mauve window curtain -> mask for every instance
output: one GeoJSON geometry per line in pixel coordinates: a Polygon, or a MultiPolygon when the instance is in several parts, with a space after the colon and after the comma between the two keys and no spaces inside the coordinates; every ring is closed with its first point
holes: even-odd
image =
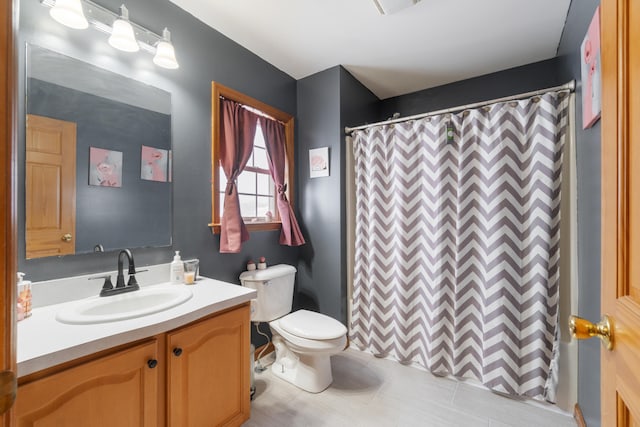
{"type": "Polygon", "coordinates": [[[261,118],[261,124],[268,156],[269,166],[271,176],[276,186],[277,193],[276,198],[276,203],[280,217],[281,223],[281,233],[279,241],[281,245],[295,246],[299,246],[305,243],[303,236],[292,208],[286,196],[286,192],[287,188],[285,180],[286,159],[285,130],[283,124],[273,120],[261,118]]]}
{"type": "Polygon", "coordinates": [[[227,181],[224,196],[224,203],[221,221],[220,246],[220,253],[239,253],[243,243],[249,239],[249,234],[242,218],[237,187],[237,178],[244,169],[252,153],[258,120],[261,121],[269,161],[270,173],[277,189],[276,201],[282,223],[280,241],[282,245],[299,246],[305,242],[292,209],[286,197],[285,169],[286,165],[286,152],[284,130],[284,126],[279,122],[262,117],[247,109],[243,105],[231,100],[220,99],[221,106],[220,149],[220,162],[227,181]]]}
{"type": "Polygon", "coordinates": [[[245,167],[252,153],[258,118],[258,115],[246,109],[237,102],[225,99],[220,99],[221,107],[220,148],[220,162],[227,179],[227,184],[224,197],[223,215],[221,219],[220,253],[240,253],[242,242],[249,240],[249,233],[242,219],[237,188],[237,178],[245,167]]]}
{"type": "Polygon", "coordinates": [[[354,141],[356,192],[356,230],[353,303],[350,339],[358,348],[404,362],[419,364],[431,372],[473,379],[498,392],[554,402],[558,343],[560,208],[563,146],[567,132],[569,96],[566,92],[550,92],[538,97],[492,105],[449,115],[439,115],[355,132],[354,141]],[[447,137],[447,129],[453,129],[453,137],[447,137]]]}

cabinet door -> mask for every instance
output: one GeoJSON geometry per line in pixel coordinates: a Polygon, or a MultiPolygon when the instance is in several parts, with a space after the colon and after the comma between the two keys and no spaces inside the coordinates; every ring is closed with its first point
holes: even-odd
{"type": "Polygon", "coordinates": [[[250,335],[249,308],[247,304],[239,308],[199,322],[167,335],[168,367],[167,383],[168,391],[168,425],[172,427],[227,426],[238,426],[248,419],[250,414],[250,386],[249,357],[250,335]]]}
{"type": "Polygon", "coordinates": [[[19,386],[16,403],[17,427],[34,426],[43,427],[86,426],[97,427],[132,426],[157,427],[158,418],[158,380],[160,369],[148,361],[157,360],[158,342],[154,339],[138,345],[19,386]]]}

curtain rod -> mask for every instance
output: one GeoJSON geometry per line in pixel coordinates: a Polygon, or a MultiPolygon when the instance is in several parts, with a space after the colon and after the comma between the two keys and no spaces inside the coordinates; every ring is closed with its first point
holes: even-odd
{"type": "Polygon", "coordinates": [[[250,111],[267,119],[274,121],[283,125],[287,125],[283,121],[279,120],[256,108],[249,105],[247,105],[234,99],[225,97],[226,96],[220,95],[219,96],[220,99],[226,100],[234,102],[238,104],[244,108],[250,111]]]}
{"type": "Polygon", "coordinates": [[[405,117],[391,119],[370,124],[367,124],[355,127],[345,127],[345,133],[349,134],[355,131],[377,126],[402,122],[423,118],[436,115],[450,113],[484,106],[495,103],[516,100],[543,94],[548,92],[557,91],[568,90],[572,93],[575,89],[575,80],[572,80],[562,85],[553,87],[495,99],[439,110],[405,117]]]}

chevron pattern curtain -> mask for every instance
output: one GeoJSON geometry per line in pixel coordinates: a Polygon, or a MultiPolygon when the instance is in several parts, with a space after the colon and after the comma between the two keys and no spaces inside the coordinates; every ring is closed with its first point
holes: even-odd
{"type": "Polygon", "coordinates": [[[548,401],[555,400],[554,371],[557,359],[561,164],[568,119],[568,93],[556,92],[529,99],[493,105],[448,116],[438,116],[360,131],[354,135],[356,194],[356,232],[352,316],[350,342],[364,350],[407,363],[417,363],[431,372],[475,379],[494,391],[548,401]]]}

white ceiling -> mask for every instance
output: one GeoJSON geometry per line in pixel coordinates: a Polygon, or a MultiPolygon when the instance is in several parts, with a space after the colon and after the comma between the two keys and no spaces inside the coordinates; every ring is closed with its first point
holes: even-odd
{"type": "Polygon", "coordinates": [[[300,79],[337,65],[342,65],[375,94],[382,99],[555,57],[571,0],[422,0],[414,6],[389,15],[381,15],[372,0],[170,0],[175,4],[296,79],[300,79]]]}

